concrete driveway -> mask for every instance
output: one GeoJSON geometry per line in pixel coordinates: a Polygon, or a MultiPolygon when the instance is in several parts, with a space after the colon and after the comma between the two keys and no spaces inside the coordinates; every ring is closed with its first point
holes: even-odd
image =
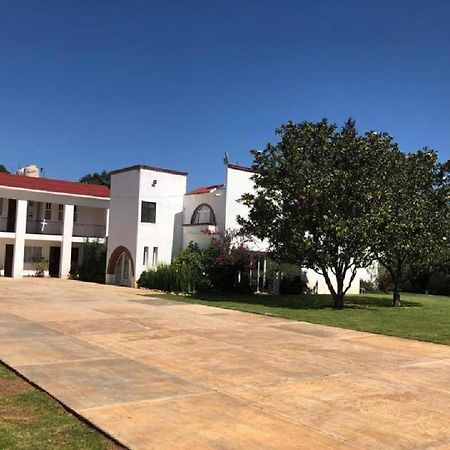
{"type": "Polygon", "coordinates": [[[15,280],[2,278],[0,282],[0,359],[125,445],[135,449],[365,449],[450,449],[450,347],[376,335],[208,307],[140,297],[131,289],[60,280],[32,279],[15,280]]]}

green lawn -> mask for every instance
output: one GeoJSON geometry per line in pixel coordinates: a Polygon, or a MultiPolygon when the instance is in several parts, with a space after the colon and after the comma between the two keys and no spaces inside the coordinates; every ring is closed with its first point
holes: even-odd
{"type": "Polygon", "coordinates": [[[156,297],[244,311],[333,326],[350,329],[421,340],[450,345],[450,297],[412,294],[403,293],[402,300],[404,307],[394,308],[390,307],[391,299],[391,294],[368,294],[346,297],[346,307],[342,310],[336,310],[332,309],[331,297],[326,295],[315,296],[311,295],[287,296],[257,295],[242,295],[210,294],[190,296],[186,296],[171,294],[151,294],[156,297]]]}
{"type": "Polygon", "coordinates": [[[87,425],[66,411],[62,406],[49,396],[26,382],[9,370],[4,365],[0,364],[0,450],[32,450],[41,449],[64,450],[117,450],[122,448],[106,438],[100,433],[87,425]]]}

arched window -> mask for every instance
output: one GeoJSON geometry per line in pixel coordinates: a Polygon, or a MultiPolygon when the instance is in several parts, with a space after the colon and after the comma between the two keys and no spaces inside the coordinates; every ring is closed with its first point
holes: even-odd
{"type": "Polygon", "coordinates": [[[214,213],[212,209],[209,205],[206,204],[202,204],[196,208],[194,212],[191,220],[191,224],[215,224],[215,217],[214,213]]]}

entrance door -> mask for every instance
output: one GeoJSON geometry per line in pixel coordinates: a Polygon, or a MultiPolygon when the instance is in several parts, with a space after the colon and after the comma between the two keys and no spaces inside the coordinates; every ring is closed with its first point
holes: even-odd
{"type": "Polygon", "coordinates": [[[49,262],[49,275],[52,277],[59,277],[60,255],[61,251],[60,247],[50,247],[49,262]]]}
{"type": "Polygon", "coordinates": [[[8,206],[7,227],[7,232],[15,232],[16,222],[16,216],[17,200],[13,199],[9,199],[8,206]]]}
{"type": "Polygon", "coordinates": [[[130,260],[127,254],[122,253],[117,262],[115,270],[115,284],[123,286],[130,286],[130,260]]]}
{"type": "Polygon", "coordinates": [[[4,269],[4,276],[7,277],[12,277],[13,265],[13,263],[14,245],[10,244],[6,244],[5,252],[4,269]]]}

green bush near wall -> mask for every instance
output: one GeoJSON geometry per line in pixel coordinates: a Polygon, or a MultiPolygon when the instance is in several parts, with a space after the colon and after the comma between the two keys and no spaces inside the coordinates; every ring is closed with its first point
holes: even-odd
{"type": "Polygon", "coordinates": [[[78,274],[79,280],[84,281],[100,283],[105,283],[106,252],[106,246],[98,241],[87,241],[83,243],[83,261],[79,268],[78,274]]]}

